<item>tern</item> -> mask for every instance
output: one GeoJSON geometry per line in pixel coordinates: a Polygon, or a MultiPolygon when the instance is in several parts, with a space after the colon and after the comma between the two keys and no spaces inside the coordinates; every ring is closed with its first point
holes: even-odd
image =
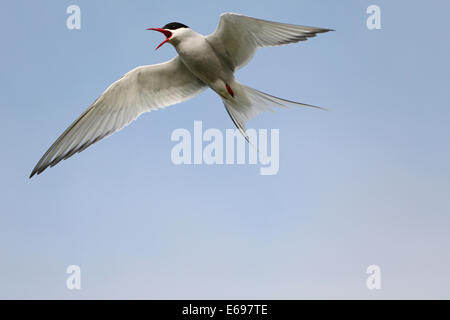
{"type": "Polygon", "coordinates": [[[192,98],[209,87],[220,96],[228,113],[234,124],[248,141],[244,123],[262,111],[272,110],[273,106],[284,107],[292,105],[319,108],[315,106],[279,98],[248,87],[238,82],[235,77],[235,71],[244,66],[251,60],[258,47],[275,46],[298,42],[332,30],[328,29],[274,22],[232,13],[223,13],[220,18],[219,24],[214,33],[205,36],[196,32],[184,24],[177,22],[168,23],[163,28],[147,28],[162,33],[166,38],[156,49],[169,42],[179,54],[172,59],[162,64],[140,66],[130,71],[108,87],[100,97],[65,130],[42,157],[31,172],[30,178],[57,164],[128,125],[143,113],[176,104],[192,98]]]}

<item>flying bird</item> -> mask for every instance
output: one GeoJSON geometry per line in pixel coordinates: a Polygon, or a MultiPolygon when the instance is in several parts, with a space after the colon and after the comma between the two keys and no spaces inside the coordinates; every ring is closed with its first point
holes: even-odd
{"type": "Polygon", "coordinates": [[[270,110],[274,106],[286,106],[293,105],[319,108],[314,106],[279,98],[251,88],[240,83],[235,78],[235,71],[249,63],[258,47],[275,46],[298,42],[332,30],[327,29],[281,23],[263,20],[232,13],[223,13],[215,33],[205,36],[196,32],[184,24],[176,22],[168,23],[163,28],[147,28],[162,33],[166,38],[156,49],[169,42],[179,54],[165,63],[137,67],[124,75],[118,80],[109,86],[101,96],[65,130],[42,157],[31,172],[30,178],[53,166],[128,125],[143,113],[185,101],[197,95],[209,87],[219,95],[232,121],[248,141],[248,137],[245,132],[245,122],[260,112],[270,110]]]}

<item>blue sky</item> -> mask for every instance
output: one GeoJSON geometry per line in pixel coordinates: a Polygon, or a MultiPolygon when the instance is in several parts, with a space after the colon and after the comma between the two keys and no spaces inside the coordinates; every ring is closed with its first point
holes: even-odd
{"type": "Polygon", "coordinates": [[[449,1],[192,1],[151,1],[25,1],[3,2],[0,6],[0,32],[2,40],[0,86],[2,94],[1,156],[0,206],[0,298],[60,298],[64,299],[125,298],[370,298],[450,298],[450,178],[449,41],[449,1]],[[300,44],[259,50],[251,63],[236,74],[239,81],[252,87],[288,99],[326,107],[328,112],[293,108],[260,115],[248,123],[249,128],[280,129],[280,170],[276,176],[261,176],[256,165],[176,166],[170,161],[171,133],[178,128],[192,129],[195,120],[202,120],[204,128],[234,128],[219,98],[210,90],[191,101],[144,115],[129,127],[29,181],[28,176],[38,159],[65,128],[100,95],[107,86],[133,67],[166,61],[176,54],[169,44],[154,52],[154,48],[162,41],[161,35],[144,29],[180,20],[202,34],[214,32],[221,12],[236,12],[269,20],[336,29],[300,44]],[[71,291],[66,288],[66,269],[70,265],[81,266],[83,289],[71,291]],[[366,289],[366,267],[374,264],[381,267],[382,290],[366,289]],[[372,4],[380,5],[382,30],[366,29],[366,8],[372,4]],[[73,3],[81,7],[81,30],[66,29],[66,8],[73,3]]]}

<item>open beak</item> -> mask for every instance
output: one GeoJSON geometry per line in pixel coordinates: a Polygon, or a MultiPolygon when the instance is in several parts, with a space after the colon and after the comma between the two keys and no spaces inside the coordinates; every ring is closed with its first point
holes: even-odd
{"type": "Polygon", "coordinates": [[[145,30],[150,30],[157,31],[163,33],[166,37],[166,39],[161,43],[157,46],[155,50],[156,50],[162,46],[164,44],[169,41],[172,35],[172,32],[168,30],[160,28],[149,28],[145,30]]]}

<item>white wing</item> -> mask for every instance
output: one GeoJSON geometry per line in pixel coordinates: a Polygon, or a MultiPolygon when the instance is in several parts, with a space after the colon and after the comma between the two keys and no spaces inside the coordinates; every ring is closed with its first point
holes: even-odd
{"type": "Polygon", "coordinates": [[[215,32],[207,37],[207,39],[219,55],[226,61],[232,70],[238,69],[246,64],[250,61],[258,47],[273,46],[280,45],[302,41],[314,36],[318,33],[322,33],[333,30],[327,29],[303,26],[273,22],[254,18],[232,13],[225,13],[221,15],[218,27],[215,32]]]}
{"type": "Polygon", "coordinates": [[[175,58],[167,62],[155,65],[137,67],[112,84],[76,121],[72,123],[54,143],[43,156],[32,171],[30,178],[35,174],[39,174],[50,166],[54,166],[62,160],[70,157],[74,154],[82,151],[94,143],[123,128],[143,113],[187,100],[200,93],[206,86],[185,67],[177,55],[175,58]]]}

